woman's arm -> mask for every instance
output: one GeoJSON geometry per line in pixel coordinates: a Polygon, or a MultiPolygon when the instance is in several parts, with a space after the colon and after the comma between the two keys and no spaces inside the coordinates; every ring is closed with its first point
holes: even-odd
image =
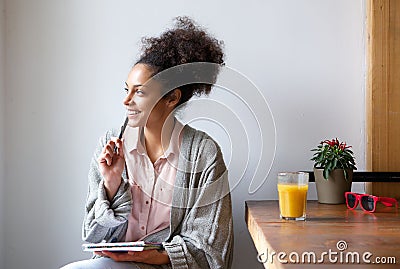
{"type": "Polygon", "coordinates": [[[228,174],[219,146],[206,134],[186,128],[185,132],[189,138],[184,138],[182,143],[183,147],[183,159],[187,163],[180,164],[174,194],[173,207],[171,213],[171,228],[172,234],[167,243],[164,243],[164,247],[168,254],[173,268],[178,269],[230,268],[232,259],[233,245],[233,231],[232,210],[228,174]]]}
{"type": "MultiPolygon", "coordinates": [[[[233,227],[231,203],[231,198],[229,192],[224,196],[222,196],[223,184],[222,183],[212,186],[208,186],[200,192],[202,192],[194,207],[190,209],[182,224],[182,229],[178,234],[174,235],[171,241],[163,244],[169,256],[174,269],[189,269],[196,268],[200,269],[207,268],[230,268],[233,248],[233,227]],[[220,196],[214,200],[212,198],[220,196]]],[[[219,179],[222,181],[228,180],[226,174],[219,179]]]]}
{"type": "Polygon", "coordinates": [[[137,262],[149,264],[158,265],[169,264],[170,260],[168,255],[166,251],[150,250],[144,250],[146,251],[141,251],[137,252],[131,251],[127,253],[121,253],[106,251],[99,252],[95,252],[96,255],[108,257],[118,262],[124,262],[128,261],[133,262],[137,262]]]}
{"type": "Polygon", "coordinates": [[[96,243],[105,240],[107,241],[116,240],[120,241],[126,232],[127,224],[127,219],[131,209],[131,202],[130,183],[125,179],[121,179],[121,182],[113,198],[109,200],[106,189],[104,185],[104,178],[100,170],[99,163],[99,159],[107,143],[111,138],[112,132],[108,132],[100,139],[100,143],[96,149],[90,165],[89,173],[88,194],[85,209],[85,214],[83,226],[82,237],[84,241],[96,243]]]}

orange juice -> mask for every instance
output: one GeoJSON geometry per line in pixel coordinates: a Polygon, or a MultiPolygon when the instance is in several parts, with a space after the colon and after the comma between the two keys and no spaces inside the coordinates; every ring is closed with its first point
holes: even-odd
{"type": "Polygon", "coordinates": [[[280,212],[282,217],[289,218],[296,218],[305,217],[308,185],[289,184],[278,184],[279,202],[280,212]]]}

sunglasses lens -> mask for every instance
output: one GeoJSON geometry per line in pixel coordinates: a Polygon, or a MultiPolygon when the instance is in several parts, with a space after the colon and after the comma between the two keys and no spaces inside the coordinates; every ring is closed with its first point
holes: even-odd
{"type": "Polygon", "coordinates": [[[369,211],[373,211],[374,207],[374,201],[372,197],[367,196],[363,196],[362,198],[361,196],[361,204],[364,209],[369,211]]]}
{"type": "Polygon", "coordinates": [[[347,201],[348,205],[350,208],[354,208],[356,203],[356,196],[352,194],[347,194],[347,201]]]}

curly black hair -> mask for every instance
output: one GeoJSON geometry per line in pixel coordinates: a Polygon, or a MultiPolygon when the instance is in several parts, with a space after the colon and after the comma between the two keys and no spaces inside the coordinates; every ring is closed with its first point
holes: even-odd
{"type": "MultiPolygon", "coordinates": [[[[149,66],[153,72],[153,76],[167,69],[177,66],[190,63],[203,62],[214,63],[220,65],[224,65],[223,41],[218,40],[205,31],[206,30],[196,24],[193,20],[185,16],[183,17],[176,17],[174,27],[163,32],[159,37],[146,37],[142,39],[142,50],[139,59],[136,64],[140,63],[149,66]]],[[[212,83],[192,83],[191,84],[183,85],[178,88],[181,90],[181,98],[177,106],[187,102],[193,95],[210,94],[212,83]]],[[[212,77],[211,82],[215,83],[219,70],[217,67],[212,72],[212,77]]]]}

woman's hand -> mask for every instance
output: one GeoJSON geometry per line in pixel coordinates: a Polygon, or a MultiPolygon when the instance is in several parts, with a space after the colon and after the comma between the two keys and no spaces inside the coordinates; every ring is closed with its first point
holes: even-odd
{"type": "Polygon", "coordinates": [[[117,138],[112,138],[104,147],[98,159],[100,171],[104,178],[104,184],[109,201],[112,200],[116,193],[121,183],[121,178],[122,174],[125,164],[123,148],[123,141],[117,138]],[[115,147],[117,148],[117,152],[113,152],[115,147]]]}
{"type": "Polygon", "coordinates": [[[128,253],[108,252],[110,251],[95,252],[95,254],[105,257],[108,257],[112,259],[117,262],[129,261],[133,262],[137,262],[156,265],[166,264],[170,263],[169,255],[165,252],[167,251],[149,250],[145,250],[143,251],[129,251],[128,253]]]}

